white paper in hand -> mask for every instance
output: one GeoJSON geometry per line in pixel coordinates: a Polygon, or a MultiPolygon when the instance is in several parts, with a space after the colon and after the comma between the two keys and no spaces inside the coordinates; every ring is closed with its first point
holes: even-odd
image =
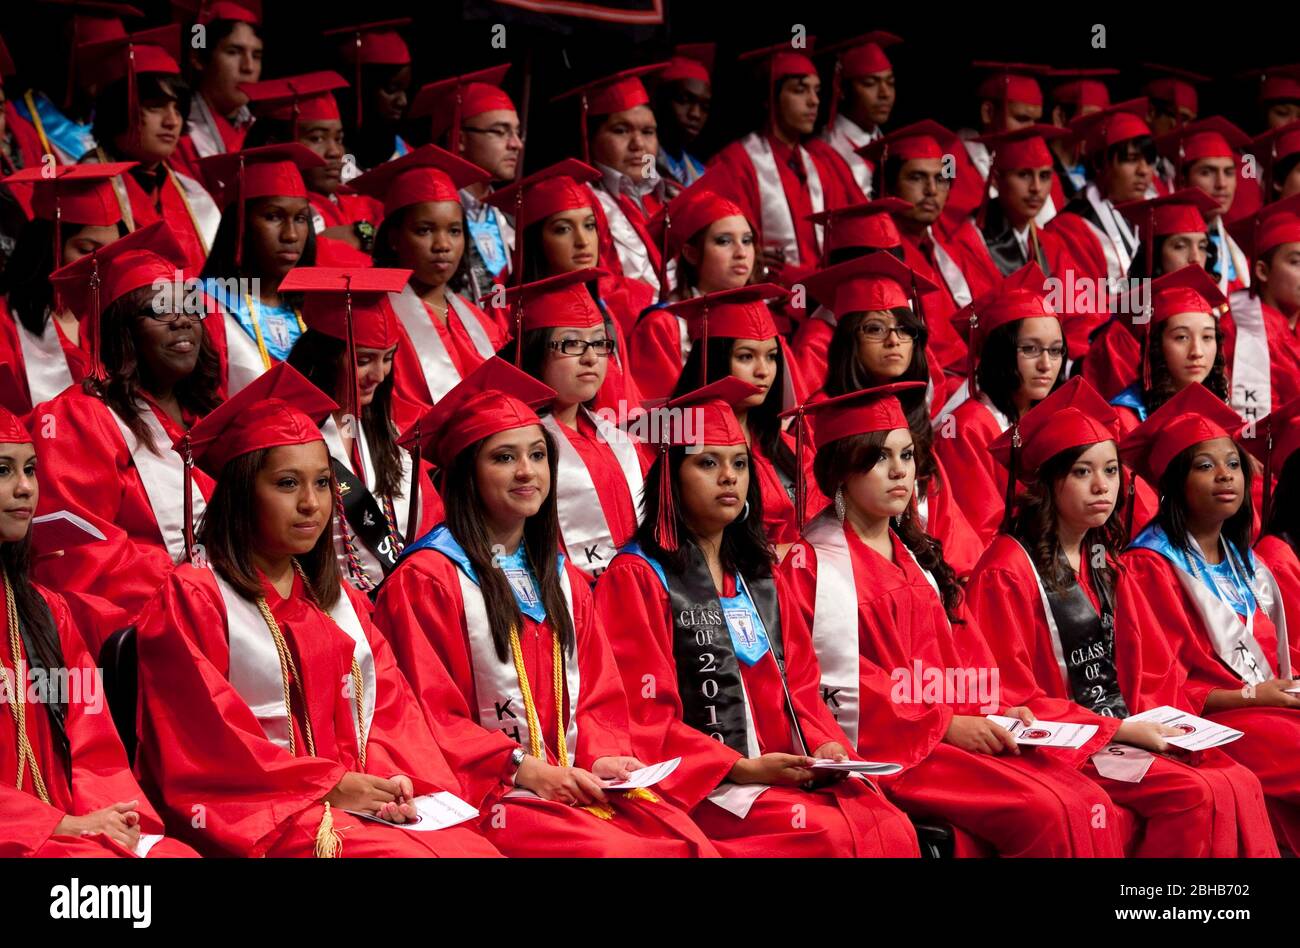
{"type": "Polygon", "coordinates": [[[418,796],[412,801],[416,808],[417,818],[414,822],[399,824],[382,819],[372,814],[349,810],[347,812],[360,817],[399,828],[417,832],[434,831],[459,824],[477,816],[478,810],[450,792],[443,791],[428,795],[418,796]]]}
{"type": "Polygon", "coordinates": [[[617,782],[605,782],[602,788],[608,790],[625,790],[650,787],[666,778],[675,771],[681,762],[681,756],[661,763],[650,765],[631,772],[626,780],[617,782]]]}
{"type": "Polygon", "coordinates": [[[1168,706],[1164,706],[1129,716],[1128,720],[1153,722],[1172,727],[1184,733],[1178,736],[1165,738],[1167,743],[1186,750],[1200,751],[1230,743],[1244,736],[1243,732],[1168,706]]]}
{"type": "Polygon", "coordinates": [[[1076,748],[1085,745],[1097,732],[1097,725],[1045,721],[1037,720],[1032,724],[1026,726],[1021,719],[993,714],[988,714],[987,719],[1011,732],[1017,744],[1029,746],[1050,746],[1076,748]]]}
{"type": "Polygon", "coordinates": [[[859,773],[874,776],[885,776],[900,772],[903,768],[901,764],[865,761],[838,761],[831,759],[815,759],[811,767],[812,770],[834,771],[843,771],[851,773],[859,773]]]}

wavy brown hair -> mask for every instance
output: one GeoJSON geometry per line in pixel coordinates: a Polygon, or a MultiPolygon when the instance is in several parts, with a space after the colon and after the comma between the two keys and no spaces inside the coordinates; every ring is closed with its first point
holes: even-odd
{"type": "MultiPolygon", "coordinates": [[[[1151,387],[1143,389],[1143,399],[1149,415],[1157,410],[1177,393],[1176,383],[1168,367],[1162,345],[1163,336],[1170,323],[1164,321],[1153,328],[1150,338],[1151,387]]],[[[1224,352],[1224,337],[1219,321],[1215,319],[1216,355],[1209,374],[1201,383],[1217,397],[1226,402],[1229,395],[1224,352]]],[[[1141,349],[1146,350],[1147,342],[1144,337],[1141,349]]]]}
{"type": "MultiPolygon", "coordinates": [[[[827,497],[833,497],[836,491],[851,475],[870,470],[883,457],[883,448],[889,432],[878,431],[839,439],[825,445],[817,451],[813,464],[813,472],[817,485],[827,497]]],[[[957,612],[963,597],[963,590],[952,567],[944,559],[941,541],[925,532],[915,517],[914,504],[910,506],[893,524],[894,531],[916,558],[921,567],[931,573],[939,588],[941,600],[951,622],[958,623],[963,621],[957,612]]]]}

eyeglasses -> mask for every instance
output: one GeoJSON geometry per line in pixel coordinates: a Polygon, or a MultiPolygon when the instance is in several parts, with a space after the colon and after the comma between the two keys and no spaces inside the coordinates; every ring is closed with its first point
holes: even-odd
{"type": "Polygon", "coordinates": [[[462,131],[488,135],[499,141],[506,141],[513,137],[523,141],[520,125],[513,125],[499,124],[483,128],[465,125],[460,126],[462,131]]]}
{"type": "Polygon", "coordinates": [[[857,331],[867,341],[877,343],[884,342],[892,333],[900,343],[904,341],[913,342],[919,337],[919,329],[913,326],[903,325],[887,326],[881,323],[872,322],[859,325],[857,331]]]}
{"type": "Polygon", "coordinates": [[[174,323],[183,316],[194,321],[201,321],[208,315],[201,310],[194,312],[188,312],[183,308],[179,311],[173,311],[169,309],[164,311],[157,311],[151,306],[146,306],[139,311],[139,315],[148,317],[160,323],[169,324],[174,323]]]}
{"type": "Polygon", "coordinates": [[[1049,347],[1044,347],[1038,344],[1025,344],[1014,346],[1017,352],[1028,359],[1038,359],[1042,354],[1046,353],[1051,361],[1059,361],[1064,357],[1065,347],[1061,345],[1049,347]]]}
{"type": "Polygon", "coordinates": [[[615,341],[608,338],[595,340],[567,339],[549,342],[548,347],[567,356],[584,356],[589,349],[594,350],[599,357],[609,357],[615,350],[615,341]]]}

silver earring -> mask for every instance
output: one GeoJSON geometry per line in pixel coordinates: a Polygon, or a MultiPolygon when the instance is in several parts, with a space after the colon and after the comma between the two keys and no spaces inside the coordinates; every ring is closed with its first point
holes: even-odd
{"type": "Polygon", "coordinates": [[[843,493],[842,485],[837,488],[833,498],[835,510],[838,519],[843,522],[846,515],[846,508],[843,493]]]}
{"type": "Polygon", "coordinates": [[[742,510],[742,515],[738,518],[737,522],[742,522],[746,520],[749,514],[750,510],[750,503],[746,501],[742,510]]]}

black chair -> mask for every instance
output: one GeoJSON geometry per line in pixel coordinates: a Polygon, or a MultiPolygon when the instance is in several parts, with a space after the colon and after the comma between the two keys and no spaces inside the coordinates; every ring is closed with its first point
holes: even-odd
{"type": "Polygon", "coordinates": [[[952,858],[954,851],[955,843],[951,830],[947,826],[917,822],[913,821],[913,825],[918,837],[922,858],[952,858]]]}
{"type": "Polygon", "coordinates": [[[126,752],[128,763],[134,763],[137,740],[136,730],[137,686],[138,676],[136,627],[132,625],[113,633],[105,642],[100,652],[99,663],[102,669],[104,688],[112,718],[126,752]]]}

